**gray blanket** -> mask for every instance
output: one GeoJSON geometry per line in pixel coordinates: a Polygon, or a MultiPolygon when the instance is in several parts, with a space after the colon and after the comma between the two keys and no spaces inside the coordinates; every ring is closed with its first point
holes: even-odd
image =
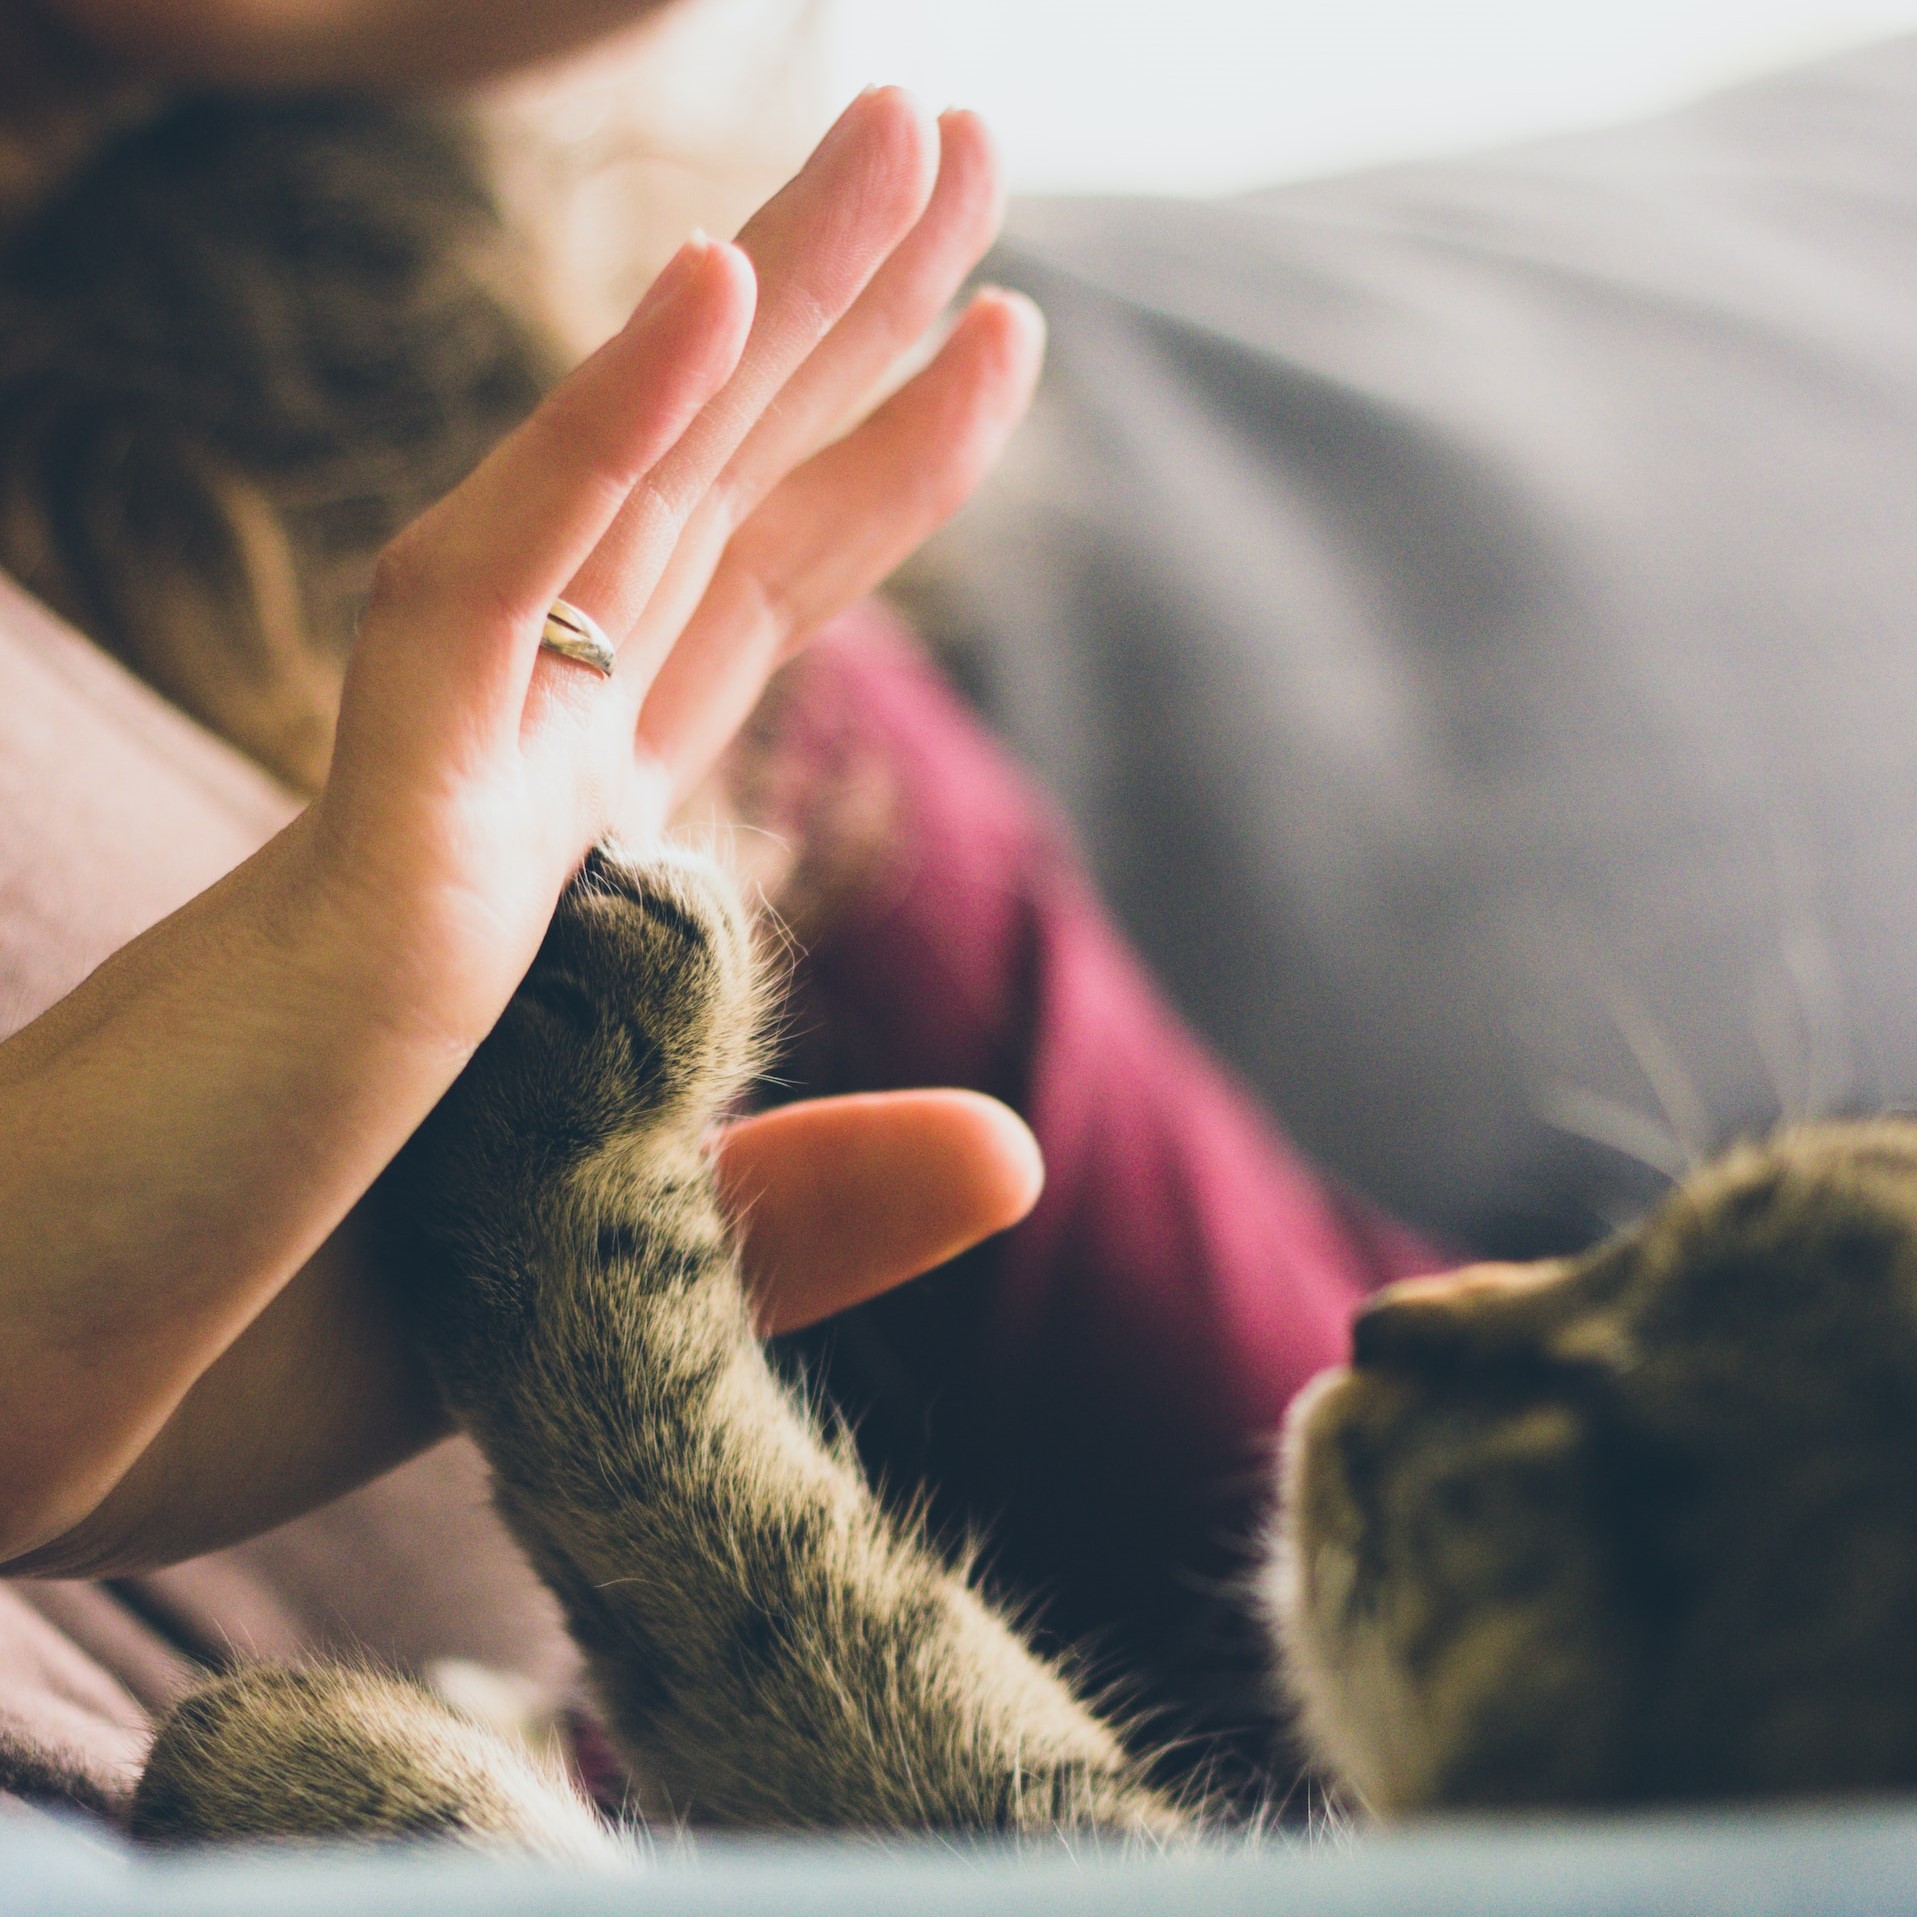
{"type": "Polygon", "coordinates": [[[1054,348],[1036,425],[1001,484],[950,536],[918,586],[981,700],[1064,799],[1123,918],[1190,1013],[1312,1151],[1393,1207],[1462,1245],[1523,1252],[1577,1242],[1639,1205],[1690,1152],[1785,1115],[1917,1101],[1917,38],[1750,88],[1643,126],[1215,203],[1082,201],[1024,204],[992,275],[1032,291],[1051,315],[1054,348]]]}

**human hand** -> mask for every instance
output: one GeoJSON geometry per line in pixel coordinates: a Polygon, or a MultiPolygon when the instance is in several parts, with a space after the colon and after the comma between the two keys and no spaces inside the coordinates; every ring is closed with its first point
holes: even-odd
{"type": "Polygon", "coordinates": [[[304,1427],[290,1396],[251,1404],[233,1375],[314,1377],[299,1313],[332,1313],[343,1376],[382,1391],[378,1299],[341,1226],[375,1176],[450,1082],[518,983],[564,882],[589,844],[611,826],[642,842],[707,764],[786,648],[880,575],[966,493],[1011,429],[1035,375],[1040,329],[1029,307],[1000,294],[977,300],[930,365],[841,441],[829,436],[942,305],[988,240],[998,212],[995,168],[976,121],[949,114],[936,132],[901,95],[880,92],[857,101],[807,169],[731,246],[695,246],[627,328],[401,544],[384,570],[351,673],[333,774],[321,799],[258,855],[100,968],[85,985],[0,1051],[0,1330],[20,1362],[0,1403],[0,1558],[22,1556],[80,1526],[210,1405],[212,1442],[187,1451],[208,1511],[232,1505],[242,1460],[219,1436],[273,1429],[279,1496],[356,1466],[325,1448],[356,1405],[349,1388],[304,1427]],[[563,592],[623,642],[611,682],[537,651],[545,607],[563,592]]]}
{"type": "Polygon", "coordinates": [[[736,247],[694,240],[669,266],[628,325],[454,493],[403,535],[383,558],[345,690],[333,771],[311,817],[316,845],[360,942],[387,969],[367,989],[410,996],[392,1010],[430,1022],[451,1047],[469,1049],[490,1026],[529,962],[561,888],[591,842],[614,827],[640,851],[751,707],[768,672],[809,630],[884,575],[971,490],[1022,413],[1037,369],[1041,328],[1031,307],[1007,294],[979,295],[930,365],[840,442],[829,436],[943,308],[997,227],[999,192],[990,144],[973,116],[949,113],[935,131],[896,90],[855,101],[801,175],[746,227],[736,247]],[[619,648],[611,681],[538,649],[545,610],[561,595],[595,616],[619,648]]]}
{"type": "MultiPolygon", "coordinates": [[[[79,1520],[5,1566],[10,1575],[107,1577],[139,1574],[222,1548],[283,1523],[395,1466],[446,1431],[444,1416],[397,1317],[389,1288],[352,1220],[204,1373],[118,1482],[79,1520]]],[[[1015,1115],[992,1099],[961,1091],[913,1091],[808,1101],[730,1123],[714,1139],[714,1161],[728,1210],[738,1221],[742,1264],[764,1334],[789,1333],[894,1287],[1019,1221],[1037,1197],[1044,1173],[1035,1140],[1015,1115]]]]}

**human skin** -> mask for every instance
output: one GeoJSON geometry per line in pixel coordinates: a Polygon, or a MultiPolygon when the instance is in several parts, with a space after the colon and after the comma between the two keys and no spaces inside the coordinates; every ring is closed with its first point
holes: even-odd
{"type": "Polygon", "coordinates": [[[664,0],[162,0],[33,0],[32,10],[115,63],[165,81],[240,86],[430,88],[468,84],[571,52],[658,10],[664,0]]]}
{"type": "MultiPolygon", "coordinates": [[[[101,1572],[166,1561],[286,1517],[403,1456],[440,1427],[368,1255],[360,1199],[484,1037],[527,967],[565,880],[598,837],[651,843],[803,634],[874,583],[972,490],[1026,406],[1042,346],[1037,314],[1011,295],[978,295],[929,365],[841,440],[831,435],[944,307],[995,231],[1001,198],[988,141],[970,115],[930,122],[896,91],[856,101],[799,177],[730,244],[689,242],[618,336],[383,558],[345,689],[333,770],[318,800],[253,859],[123,952],[0,1051],[0,1344],[11,1360],[0,1420],[0,1560],[16,1570],[101,1572]],[[611,681],[538,652],[543,610],[559,595],[590,609],[620,645],[611,681]]],[[[1035,1153],[1014,1119],[985,1102],[950,1093],[777,1114],[731,1132],[722,1176],[748,1207],[748,1259],[773,1323],[803,1322],[1015,1218],[1036,1192],[1035,1153]]]]}

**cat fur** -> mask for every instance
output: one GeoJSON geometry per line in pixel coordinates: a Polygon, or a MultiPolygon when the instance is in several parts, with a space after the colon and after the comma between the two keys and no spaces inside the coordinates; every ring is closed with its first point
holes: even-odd
{"type": "MultiPolygon", "coordinates": [[[[1358,1319],[1352,1365],[1312,1386],[1290,1417],[1270,1598],[1309,1742],[1358,1800],[1388,1814],[1444,1807],[1581,1806],[1893,1790],[1917,1775],[1917,1124],[1889,1121],[1807,1128],[1737,1152],[1686,1182],[1645,1225],[1580,1258],[1398,1286],[1358,1319]]],[[[388,1178],[418,1330],[449,1403],[492,1463],[501,1512],[563,1604],[608,1721],[647,1802],[701,1822],[756,1829],[1108,1833],[1164,1841],[1205,1821],[1151,1788],[1119,1737],[923,1539],[885,1514],[848,1457],[763,1358],[701,1140],[750,1069],[760,1001],[746,920],[718,868],[681,856],[635,868],[602,851],[577,882],[509,1015],[388,1178]]],[[[259,1687],[313,1681],[242,1672],[191,1702],[162,1730],[134,1807],[141,1835],[230,1836],[229,1806],[283,1835],[406,1833],[429,1805],[436,1830],[501,1841],[497,1801],[456,1816],[439,1734],[407,1745],[330,1703],[329,1748],[354,1744],[380,1787],[355,1783],[323,1813],[259,1687]]],[[[414,1693],[423,1732],[445,1709],[414,1693]]]]}
{"type": "Polygon", "coordinates": [[[1643,1225],[1581,1257],[1400,1286],[1356,1321],[1353,1366],[1317,1382],[1293,1409],[1286,1441],[1284,1531],[1267,1588],[1310,1741],[1373,1807],[1610,1805],[1887,1791],[1917,1786],[1917,1123],[1883,1119],[1806,1127],[1733,1152],[1687,1179],[1643,1225]]]}
{"type": "MultiPolygon", "coordinates": [[[[766,1362],[704,1150],[705,1133],[752,1069],[761,997],[749,928],[732,889],[708,862],[672,857],[636,869],[600,852],[569,891],[530,976],[466,1073],[389,1173],[385,1194],[419,1336],[448,1404],[491,1463],[499,1510],[563,1606],[611,1730],[648,1800],[702,1822],[762,1829],[927,1830],[1022,1834],[1086,1828],[1157,1838],[1180,1827],[1179,1811],[1145,1782],[1123,1743],[951,1565],[883,1511],[852,1460],[766,1362]]],[[[329,1753],[356,1744],[377,1786],[349,1766],[288,1763],[309,1733],[287,1721],[285,1679],[244,1672],[201,1693],[163,1726],[134,1803],[134,1830],[147,1837],[231,1835],[230,1808],[244,1804],[249,1835],[407,1834],[425,1813],[441,1833],[496,1837],[500,1810],[449,1812],[462,1787],[439,1755],[444,1708],[416,1694],[422,1738],[400,1751],[384,1726],[365,1728],[353,1689],[311,1698],[329,1753]]]]}

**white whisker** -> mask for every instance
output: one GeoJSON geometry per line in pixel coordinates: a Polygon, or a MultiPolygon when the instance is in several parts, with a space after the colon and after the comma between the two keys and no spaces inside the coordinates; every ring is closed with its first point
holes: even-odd
{"type": "MultiPolygon", "coordinates": [[[[1798,1096],[1794,1103],[1779,1102],[1787,1118],[1802,1120],[1828,1116],[1852,1100],[1857,1092],[1857,1056],[1836,949],[1828,930],[1820,896],[1817,865],[1799,834],[1789,833],[1772,820],[1772,867],[1780,921],[1778,954],[1782,985],[1790,993],[1800,1031],[1798,1096]]],[[[1766,1046],[1761,1028],[1757,1034],[1760,1051],[1766,1046]]]]}
{"type": "Polygon", "coordinates": [[[1550,1086],[1536,1099],[1536,1108],[1543,1121],[1557,1131],[1612,1149],[1675,1184],[1693,1166],[1693,1156],[1684,1143],[1655,1119],[1605,1095],[1572,1086],[1550,1086]]]}

